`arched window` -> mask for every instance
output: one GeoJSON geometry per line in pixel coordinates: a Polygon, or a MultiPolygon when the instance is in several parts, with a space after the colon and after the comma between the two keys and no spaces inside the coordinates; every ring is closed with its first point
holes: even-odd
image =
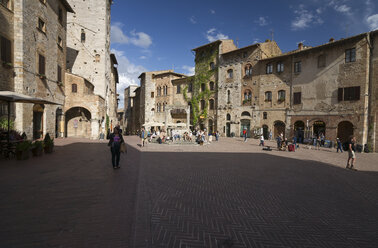
{"type": "Polygon", "coordinates": [[[72,92],[75,93],[77,92],[77,84],[72,84],[72,92]]]}
{"type": "Polygon", "coordinates": [[[227,78],[233,78],[233,70],[231,69],[230,68],[227,72],[227,78]]]}
{"type": "Polygon", "coordinates": [[[278,91],[278,101],[285,101],[285,96],[286,98],[285,94],[285,90],[282,90],[278,91]]]}
{"type": "Polygon", "coordinates": [[[161,96],[161,87],[158,87],[157,90],[157,96],[161,96]]]}
{"type": "Polygon", "coordinates": [[[204,110],[205,108],[205,100],[201,100],[200,105],[201,103],[201,110],[204,110]]]}
{"type": "Polygon", "coordinates": [[[230,90],[228,90],[227,93],[227,103],[228,103],[232,102],[230,100],[230,90]]]}
{"type": "Polygon", "coordinates": [[[193,86],[193,84],[191,83],[189,83],[188,88],[188,92],[192,92],[193,86]]]}
{"type": "Polygon", "coordinates": [[[202,83],[201,86],[201,90],[202,92],[205,91],[206,86],[205,83],[202,83]]]}
{"type": "Polygon", "coordinates": [[[244,91],[244,101],[250,101],[252,98],[252,94],[251,90],[248,89],[244,91]]]}
{"type": "Polygon", "coordinates": [[[265,91],[265,101],[272,101],[272,92],[271,91],[267,91],[266,93],[265,91]]]}
{"type": "Polygon", "coordinates": [[[214,108],[214,99],[210,99],[209,102],[209,106],[210,110],[213,110],[214,108]]]}
{"type": "Polygon", "coordinates": [[[214,62],[210,62],[210,70],[214,70],[215,68],[215,63],[214,62]]]}
{"type": "Polygon", "coordinates": [[[245,111],[243,112],[242,112],[241,116],[249,116],[250,118],[251,114],[249,112],[245,111]]]}
{"type": "Polygon", "coordinates": [[[229,121],[231,120],[231,115],[229,114],[226,115],[226,120],[229,121]]]}
{"type": "Polygon", "coordinates": [[[252,76],[252,65],[248,64],[245,66],[245,76],[249,77],[252,76]]]}
{"type": "Polygon", "coordinates": [[[210,86],[210,90],[214,90],[215,89],[214,85],[215,87],[215,83],[211,81],[209,85],[210,86]]]}

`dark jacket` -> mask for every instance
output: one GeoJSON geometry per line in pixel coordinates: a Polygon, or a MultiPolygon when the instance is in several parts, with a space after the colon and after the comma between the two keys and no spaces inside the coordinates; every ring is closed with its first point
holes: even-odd
{"type": "MultiPolygon", "coordinates": [[[[114,138],[115,134],[113,133],[112,132],[109,136],[109,139],[108,146],[112,146],[113,142],[114,142],[114,138]]],[[[120,133],[119,137],[120,135],[120,144],[124,143],[124,140],[122,135],[120,133]]]]}

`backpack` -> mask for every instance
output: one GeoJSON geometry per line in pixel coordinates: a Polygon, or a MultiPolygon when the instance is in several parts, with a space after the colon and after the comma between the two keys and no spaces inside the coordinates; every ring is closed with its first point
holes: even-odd
{"type": "Polygon", "coordinates": [[[348,151],[349,149],[349,142],[344,142],[342,145],[342,147],[344,151],[348,151]]]}

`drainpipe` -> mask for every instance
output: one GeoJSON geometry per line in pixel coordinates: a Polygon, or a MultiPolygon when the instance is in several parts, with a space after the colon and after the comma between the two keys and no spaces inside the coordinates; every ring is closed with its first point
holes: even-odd
{"type": "Polygon", "coordinates": [[[371,152],[375,151],[376,145],[375,134],[374,136],[375,130],[375,126],[372,114],[373,100],[373,84],[373,62],[374,42],[372,32],[369,32],[366,38],[367,38],[367,42],[369,47],[369,65],[368,86],[368,106],[367,113],[368,111],[367,124],[368,128],[367,133],[367,138],[366,143],[368,143],[372,144],[373,151],[371,151],[371,152]],[[370,125],[374,125],[371,131],[369,127],[370,125]]]}

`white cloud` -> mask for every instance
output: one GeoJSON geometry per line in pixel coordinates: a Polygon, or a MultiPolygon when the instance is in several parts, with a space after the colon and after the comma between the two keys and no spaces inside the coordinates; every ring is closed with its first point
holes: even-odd
{"type": "Polygon", "coordinates": [[[194,75],[195,73],[195,67],[185,65],[181,67],[183,68],[182,69],[186,72],[183,73],[186,74],[190,76],[194,75]]]}
{"type": "Polygon", "coordinates": [[[189,19],[192,24],[196,24],[197,22],[195,16],[191,16],[189,19]]]}
{"type": "Polygon", "coordinates": [[[211,9],[210,8],[210,13],[213,14],[217,13],[214,11],[216,10],[211,9]]]}
{"type": "Polygon", "coordinates": [[[260,26],[264,26],[268,25],[268,22],[266,17],[258,17],[260,18],[256,21],[254,21],[260,25],[260,26]]]}
{"type": "Polygon", "coordinates": [[[374,15],[369,16],[366,21],[367,21],[368,24],[370,29],[373,30],[374,30],[378,29],[378,14],[374,14],[374,15]]]}
{"type": "Polygon", "coordinates": [[[217,33],[215,28],[212,28],[206,32],[206,37],[210,43],[211,42],[218,40],[225,39],[229,39],[229,37],[228,36],[223,34],[219,32],[218,31],[217,33]]]}
{"type": "Polygon", "coordinates": [[[294,19],[291,24],[291,28],[294,30],[298,30],[305,29],[309,27],[313,24],[322,24],[323,22],[323,20],[317,15],[312,12],[307,10],[303,4],[300,4],[298,10],[297,8],[294,12],[296,15],[295,21],[294,19]]]}
{"type": "Polygon", "coordinates": [[[349,12],[351,8],[348,6],[344,4],[345,5],[336,6],[334,7],[336,11],[343,13],[349,13],[349,12]]]}
{"type": "Polygon", "coordinates": [[[119,98],[120,100],[119,104],[119,108],[123,108],[124,94],[124,89],[128,87],[130,85],[139,85],[139,81],[138,76],[143,72],[148,71],[144,67],[140,65],[136,65],[129,61],[129,59],[125,56],[123,51],[112,49],[111,52],[115,54],[117,58],[118,64],[119,83],[117,86],[117,90],[118,94],[120,94],[119,98]]]}
{"type": "Polygon", "coordinates": [[[139,59],[147,59],[147,57],[143,55],[144,56],[140,56],[139,59]]]}
{"type": "Polygon", "coordinates": [[[152,45],[152,41],[151,37],[147,34],[143,32],[137,32],[134,30],[130,32],[130,36],[126,35],[122,30],[123,24],[119,22],[112,25],[111,26],[111,42],[113,43],[128,44],[132,44],[139,47],[146,48],[147,48],[152,45]]]}

